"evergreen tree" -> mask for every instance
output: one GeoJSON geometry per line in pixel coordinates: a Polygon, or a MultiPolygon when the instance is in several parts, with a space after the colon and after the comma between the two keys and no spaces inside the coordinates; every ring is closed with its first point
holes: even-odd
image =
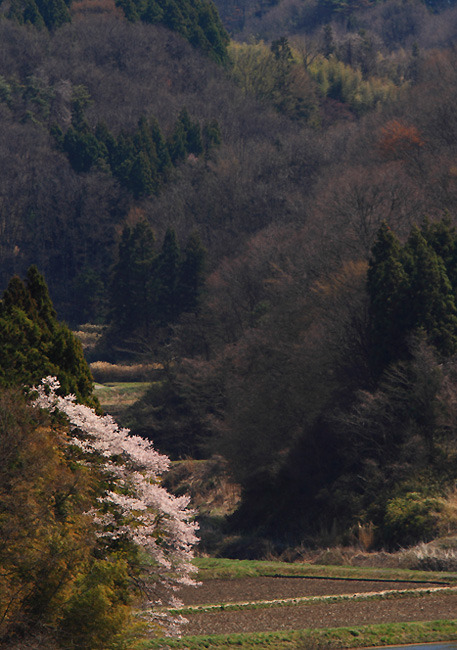
{"type": "Polygon", "coordinates": [[[186,153],[187,136],[184,125],[178,120],[172,133],[167,140],[168,151],[173,165],[177,165],[181,161],[185,159],[186,153]]]}
{"type": "Polygon", "coordinates": [[[371,348],[372,366],[375,374],[379,373],[393,360],[405,357],[406,334],[410,327],[410,321],[406,301],[409,289],[409,279],[402,262],[401,248],[400,243],[395,235],[385,223],[381,227],[372,250],[372,257],[369,264],[367,287],[370,298],[369,325],[371,340],[371,348]]]}
{"type": "Polygon", "coordinates": [[[156,255],[154,249],[155,238],[152,230],[148,224],[142,221],[133,228],[125,227],[123,231],[119,249],[118,261],[114,269],[111,293],[111,309],[110,318],[113,330],[123,336],[132,335],[135,331],[142,330],[147,334],[153,321],[154,298],[153,293],[153,273],[156,261],[156,255]]]}
{"type": "Polygon", "coordinates": [[[154,176],[149,159],[145,151],[140,151],[135,157],[130,169],[128,184],[128,188],[132,193],[136,199],[149,196],[157,191],[157,183],[154,176]]]}
{"type": "Polygon", "coordinates": [[[63,0],[13,0],[8,11],[8,18],[15,20],[21,24],[31,24],[39,28],[46,27],[50,30],[54,30],[67,22],[71,21],[69,9],[63,0]]]}
{"type": "Polygon", "coordinates": [[[107,125],[103,122],[97,124],[94,135],[98,142],[104,145],[107,152],[110,165],[111,166],[116,147],[116,140],[112,133],[109,130],[107,125]]]}
{"type": "Polygon", "coordinates": [[[412,230],[407,242],[403,247],[387,225],[383,223],[372,251],[372,258],[369,266],[367,286],[370,302],[370,324],[372,367],[376,377],[392,362],[408,358],[408,337],[416,332],[423,331],[427,340],[441,355],[449,356],[457,352],[457,311],[455,299],[455,290],[448,277],[444,260],[435,250],[441,250],[448,260],[451,269],[454,250],[451,233],[446,226],[432,226],[425,224],[423,231],[426,236],[416,227],[412,230]],[[428,243],[427,236],[434,245],[428,243]]]}
{"type": "Polygon", "coordinates": [[[187,23],[179,5],[175,0],[163,0],[162,4],[163,16],[163,23],[167,28],[171,30],[187,36],[187,23]]]}
{"type": "Polygon", "coordinates": [[[181,254],[175,231],[170,227],[166,232],[163,242],[161,252],[159,256],[157,270],[158,289],[157,302],[157,315],[158,322],[162,325],[166,325],[175,321],[180,312],[179,307],[179,281],[181,254]]]}
{"type": "Polygon", "coordinates": [[[427,218],[421,226],[421,232],[428,244],[432,247],[435,252],[443,261],[445,265],[447,275],[455,291],[457,287],[457,234],[456,229],[452,226],[449,218],[445,218],[437,222],[430,222],[427,218]]]}
{"type": "Polygon", "coordinates": [[[49,30],[53,30],[61,26],[65,23],[71,21],[69,10],[64,0],[36,0],[36,3],[45,24],[49,30]]]}
{"type": "Polygon", "coordinates": [[[186,108],[183,108],[180,113],[178,119],[178,124],[181,123],[185,136],[185,146],[186,152],[197,156],[201,154],[203,150],[200,123],[191,121],[189,114],[186,108]]]}
{"type": "MultiPolygon", "coordinates": [[[[116,5],[122,9],[127,20],[131,22],[137,22],[140,18],[135,1],[133,0],[116,0],[116,5]]],[[[146,22],[150,22],[147,19],[146,22]]]]}
{"type": "Polygon", "coordinates": [[[202,138],[205,155],[208,156],[210,150],[214,147],[220,145],[222,141],[222,137],[219,125],[217,120],[212,120],[204,124],[202,132],[202,138]]]}
{"type": "Polygon", "coordinates": [[[190,236],[183,252],[183,259],[180,266],[179,279],[179,312],[193,312],[197,311],[199,304],[199,300],[203,284],[206,258],[206,252],[197,233],[193,232],[190,236]]]}
{"type": "Polygon", "coordinates": [[[33,24],[36,28],[41,28],[45,27],[45,23],[36,3],[35,0],[26,0],[23,11],[22,17],[25,24],[33,24]]]}
{"type": "Polygon", "coordinates": [[[203,146],[201,128],[198,122],[192,122],[186,108],[183,108],[179,115],[173,132],[168,142],[169,153],[173,164],[176,164],[185,158],[187,154],[192,154],[198,157],[203,151],[203,146]]]}
{"type": "Polygon", "coordinates": [[[427,334],[428,340],[443,356],[449,356],[457,350],[457,311],[451,285],[446,273],[444,262],[428,244],[418,228],[413,228],[405,248],[405,252],[410,279],[410,289],[408,305],[408,310],[412,320],[411,324],[414,329],[424,328],[427,334]]]}
{"type": "Polygon", "coordinates": [[[116,0],[116,5],[122,8],[127,18],[132,21],[139,19],[145,22],[155,24],[162,24],[169,29],[181,35],[193,45],[201,50],[218,63],[224,63],[228,62],[227,46],[229,42],[229,37],[223,26],[214,3],[206,0],[116,0]]]}
{"type": "Polygon", "coordinates": [[[137,152],[144,151],[153,165],[157,167],[157,156],[154,141],[153,141],[149,124],[145,116],[141,116],[138,122],[138,126],[133,139],[137,152]]]}
{"type": "Polygon", "coordinates": [[[104,144],[98,141],[97,139],[88,129],[78,130],[71,125],[64,136],[63,147],[68,156],[69,161],[75,171],[80,172],[86,172],[90,170],[92,166],[108,159],[108,153],[104,144]]]}
{"type": "Polygon", "coordinates": [[[58,321],[44,278],[33,265],[28,271],[25,284],[16,276],[11,279],[0,304],[0,385],[4,387],[31,385],[39,382],[43,376],[50,375],[57,376],[65,393],[74,393],[80,401],[92,406],[97,406],[98,402],[93,396],[93,383],[90,370],[85,360],[80,343],[66,325],[58,321]]]}
{"type": "Polygon", "coordinates": [[[55,327],[57,322],[57,314],[53,306],[46,283],[43,276],[39,272],[36,266],[34,265],[28,269],[26,276],[26,281],[27,291],[30,297],[30,301],[36,310],[37,316],[48,328],[51,333],[55,327]]]}
{"type": "Polygon", "coordinates": [[[165,139],[157,121],[154,117],[150,119],[149,126],[151,137],[154,143],[158,164],[158,170],[163,179],[165,179],[165,177],[172,165],[169,151],[165,139]]]}
{"type": "Polygon", "coordinates": [[[142,19],[144,22],[154,24],[162,22],[164,15],[163,11],[159,3],[155,0],[147,0],[145,8],[142,14],[142,19]]]}

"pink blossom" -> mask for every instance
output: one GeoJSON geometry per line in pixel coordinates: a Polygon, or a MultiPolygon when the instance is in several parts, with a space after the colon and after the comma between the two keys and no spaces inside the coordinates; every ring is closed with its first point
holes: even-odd
{"type": "Polygon", "coordinates": [[[100,469],[100,457],[104,460],[101,468],[110,486],[89,512],[96,527],[99,539],[109,541],[115,539],[126,538],[143,549],[149,558],[144,567],[146,578],[148,600],[144,610],[149,618],[172,632],[176,631],[178,621],[155,611],[153,607],[159,603],[176,603],[174,592],[182,585],[196,584],[192,577],[194,568],[191,563],[194,547],[198,539],[196,535],[198,526],[194,520],[194,512],[189,509],[189,497],[174,497],[161,486],[161,475],[169,468],[169,459],[155,450],[150,442],[130,434],[129,430],[120,427],[110,415],[100,416],[92,409],[78,403],[72,394],[61,398],[56,392],[61,385],[55,377],[47,377],[33,390],[37,393],[33,405],[51,412],[59,412],[66,415],[70,428],[69,445],[76,445],[84,452],[87,464],[97,459],[97,469],[100,469]]]}

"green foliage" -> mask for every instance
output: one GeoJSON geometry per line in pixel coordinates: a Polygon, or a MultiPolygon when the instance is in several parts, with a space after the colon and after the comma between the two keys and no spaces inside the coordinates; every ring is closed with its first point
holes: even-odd
{"type": "Polygon", "coordinates": [[[64,393],[74,393],[82,402],[95,407],[97,402],[93,395],[93,384],[90,370],[84,358],[81,345],[66,325],[58,321],[43,277],[34,266],[29,268],[25,284],[16,276],[12,278],[0,304],[0,386],[32,385],[40,381],[43,375],[56,375],[60,381],[64,393]]]}
{"type": "Polygon", "coordinates": [[[404,353],[405,338],[409,328],[409,315],[407,302],[405,302],[409,288],[409,279],[401,260],[401,247],[399,241],[387,225],[383,224],[378,234],[378,238],[372,249],[372,256],[368,272],[367,286],[370,297],[370,316],[372,343],[372,354],[374,366],[382,369],[393,359],[401,358],[404,353]]]}
{"type": "Polygon", "coordinates": [[[69,9],[64,0],[12,0],[8,14],[8,18],[15,20],[21,24],[31,24],[39,28],[45,27],[50,30],[54,30],[71,20],[69,9]]]}
{"type": "Polygon", "coordinates": [[[53,430],[43,416],[28,407],[23,397],[13,392],[2,389],[0,393],[0,552],[0,604],[1,611],[0,638],[4,639],[7,634],[23,632],[30,626],[35,626],[37,632],[45,628],[55,631],[59,624],[63,605],[71,592],[74,577],[88,562],[93,539],[91,527],[84,513],[90,506],[92,487],[86,470],[71,461],[65,454],[65,433],[59,429],[53,430]]]}
{"type": "Polygon", "coordinates": [[[150,335],[157,327],[165,327],[175,322],[183,312],[197,312],[199,305],[199,299],[204,280],[205,251],[196,232],[190,236],[182,254],[174,230],[170,228],[166,231],[160,253],[154,250],[154,235],[147,222],[141,221],[133,228],[125,227],[119,247],[118,261],[114,268],[112,282],[110,319],[112,328],[111,335],[117,337],[134,337],[136,333],[145,336],[150,335]]]}
{"type": "Polygon", "coordinates": [[[322,95],[349,105],[358,115],[396,98],[399,90],[391,80],[374,77],[365,80],[361,71],[350,66],[339,60],[332,55],[327,58],[322,56],[317,57],[308,67],[310,75],[316,81],[322,95]]]}
{"type": "Polygon", "coordinates": [[[64,134],[59,126],[53,125],[51,131],[57,146],[67,154],[70,163],[76,172],[88,172],[94,167],[110,172],[137,199],[157,194],[168,178],[170,169],[183,161],[190,155],[198,157],[204,152],[207,156],[211,148],[220,144],[221,140],[220,130],[216,121],[212,121],[204,125],[203,136],[200,124],[191,120],[188,112],[185,108],[180,112],[173,130],[166,141],[155,117],[148,120],[143,116],[139,119],[137,129],[131,134],[121,131],[117,138],[112,134],[104,123],[98,123],[94,130],[90,128],[84,116],[84,110],[90,101],[86,87],[79,86],[72,99],[72,124],[64,134]]]}
{"type": "Polygon", "coordinates": [[[150,227],[144,222],[140,222],[133,228],[124,228],[119,246],[118,260],[113,272],[111,299],[111,313],[110,318],[116,328],[124,333],[133,332],[140,324],[147,333],[153,319],[152,273],[156,263],[156,254],[154,248],[155,237],[150,227]]]}
{"type": "Polygon", "coordinates": [[[80,574],[74,583],[72,593],[65,604],[62,619],[59,625],[59,636],[65,647],[77,650],[84,650],[89,647],[94,650],[104,650],[107,646],[107,640],[112,644],[121,639],[127,627],[132,624],[129,604],[131,600],[130,590],[129,567],[125,560],[113,558],[105,560],[93,560],[86,572],[80,574]]]}
{"type": "Polygon", "coordinates": [[[218,63],[227,63],[227,45],[229,41],[229,37],[223,26],[214,3],[210,0],[148,0],[144,2],[140,0],[116,0],[117,6],[121,7],[129,20],[134,21],[139,19],[146,23],[161,24],[182,36],[194,46],[202,51],[218,63]]]}
{"type": "Polygon", "coordinates": [[[456,287],[451,285],[447,270],[454,279],[455,269],[454,255],[456,235],[445,222],[432,226],[427,221],[420,230],[414,227],[404,247],[385,223],[382,227],[372,250],[367,286],[370,299],[370,328],[373,366],[376,374],[391,362],[405,357],[407,350],[406,342],[409,334],[423,330],[428,341],[445,357],[452,355],[457,349],[457,310],[455,302],[456,287]]]}
{"type": "Polygon", "coordinates": [[[132,606],[138,594],[134,578],[141,576],[136,548],[128,544],[102,552],[92,519],[88,513],[106,487],[99,474],[99,462],[82,461],[80,451],[69,444],[69,432],[62,417],[50,420],[48,415],[31,407],[20,392],[0,388],[0,646],[11,641],[26,645],[36,637],[43,645],[68,650],[119,650],[126,647],[123,642],[125,635],[133,630],[132,606]]]}
{"type": "Polygon", "coordinates": [[[383,525],[383,535],[387,542],[394,546],[412,545],[422,541],[428,541],[438,534],[438,525],[437,514],[441,507],[440,501],[432,497],[427,497],[417,492],[409,492],[403,496],[395,498],[387,502],[383,525]]]}
{"type": "Polygon", "coordinates": [[[230,58],[232,63],[231,73],[234,79],[243,89],[247,93],[251,93],[261,101],[271,102],[277,110],[293,118],[312,123],[316,120],[317,100],[315,85],[312,81],[308,73],[298,62],[289,45],[288,40],[284,38],[274,42],[270,48],[262,41],[255,43],[231,43],[229,49],[230,58]]]}
{"type": "Polygon", "coordinates": [[[199,308],[201,293],[204,282],[204,277],[206,265],[206,252],[197,233],[193,232],[190,236],[184,249],[179,271],[178,286],[179,301],[180,309],[184,312],[196,312],[199,308]]]}

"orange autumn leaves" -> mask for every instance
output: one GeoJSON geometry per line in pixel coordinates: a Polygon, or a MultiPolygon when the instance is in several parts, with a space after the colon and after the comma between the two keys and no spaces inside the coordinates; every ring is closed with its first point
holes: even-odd
{"type": "Polygon", "coordinates": [[[422,148],[425,143],[421,136],[419,129],[416,126],[408,124],[401,120],[394,119],[389,121],[381,128],[378,146],[381,156],[387,160],[405,160],[422,148]]]}

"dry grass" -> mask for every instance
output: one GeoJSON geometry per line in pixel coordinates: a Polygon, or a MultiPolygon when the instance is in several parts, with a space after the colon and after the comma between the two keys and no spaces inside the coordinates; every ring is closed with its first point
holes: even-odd
{"type": "Polygon", "coordinates": [[[358,540],[361,547],[364,551],[369,551],[374,546],[375,538],[374,524],[370,522],[366,524],[358,524],[358,540]]]}
{"type": "Polygon", "coordinates": [[[173,494],[189,494],[192,506],[202,513],[223,516],[232,513],[239,503],[241,492],[239,485],[233,482],[228,475],[224,460],[220,457],[216,456],[210,459],[202,461],[196,460],[187,460],[174,462],[165,478],[165,485],[173,494]]]}
{"type": "Polygon", "coordinates": [[[82,345],[83,349],[86,354],[92,352],[95,348],[101,337],[105,328],[103,327],[105,326],[88,324],[86,325],[82,325],[79,330],[72,332],[80,341],[82,345]]]}
{"type": "Polygon", "coordinates": [[[423,543],[409,549],[402,551],[400,555],[404,565],[411,569],[426,571],[447,571],[452,572],[457,571],[457,539],[452,537],[455,548],[443,548],[438,541],[427,544],[423,543]]]}
{"type": "Polygon", "coordinates": [[[95,381],[99,383],[134,382],[142,382],[153,381],[163,370],[163,366],[157,363],[145,364],[133,364],[129,365],[113,364],[102,361],[97,361],[90,364],[90,368],[95,381]]]}

